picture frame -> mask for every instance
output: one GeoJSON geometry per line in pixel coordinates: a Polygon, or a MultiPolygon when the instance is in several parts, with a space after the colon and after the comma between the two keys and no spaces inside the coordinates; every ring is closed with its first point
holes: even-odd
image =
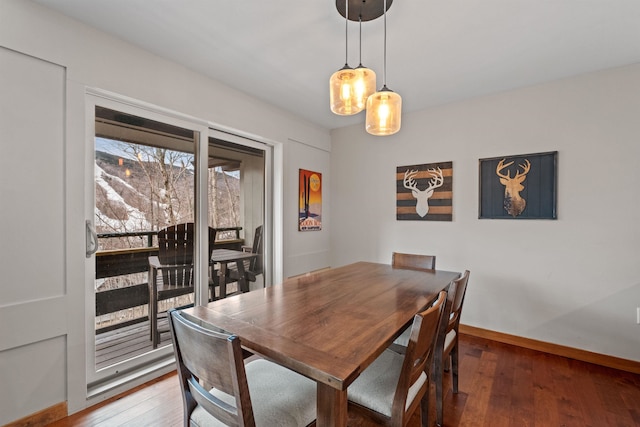
{"type": "Polygon", "coordinates": [[[299,191],[298,214],[298,231],[318,231],[322,229],[322,175],[321,173],[299,168],[299,191]]]}
{"type": "Polygon", "coordinates": [[[557,165],[558,151],[504,156],[479,159],[479,219],[557,219],[557,165]]]}
{"type": "Polygon", "coordinates": [[[453,161],[443,162],[401,166],[396,167],[396,220],[431,221],[453,221],[453,161]]]}

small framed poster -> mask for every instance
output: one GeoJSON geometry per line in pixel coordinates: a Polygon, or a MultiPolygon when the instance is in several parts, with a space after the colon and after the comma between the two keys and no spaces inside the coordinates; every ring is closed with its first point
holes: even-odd
{"type": "Polygon", "coordinates": [[[322,229],[322,174],[304,169],[299,169],[299,213],[298,217],[299,221],[298,228],[299,231],[316,231],[322,229]]]}

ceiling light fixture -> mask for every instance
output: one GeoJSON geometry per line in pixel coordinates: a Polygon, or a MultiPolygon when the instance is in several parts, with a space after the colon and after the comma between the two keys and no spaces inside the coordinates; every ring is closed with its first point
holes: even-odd
{"type": "Polygon", "coordinates": [[[380,90],[369,97],[366,104],[366,131],[370,134],[378,136],[385,136],[395,134],[400,130],[401,124],[401,112],[402,100],[400,95],[387,88],[386,83],[386,46],[387,42],[386,19],[387,0],[384,0],[383,14],[384,16],[384,45],[383,68],[383,86],[380,90]]]}
{"type": "Polygon", "coordinates": [[[355,69],[360,71],[355,84],[356,103],[361,109],[365,108],[368,97],[376,91],[376,73],[372,70],[362,65],[362,15],[359,13],[359,65],[355,69]]]}
{"type": "Polygon", "coordinates": [[[345,0],[345,63],[344,67],[333,74],[330,79],[330,107],[332,112],[339,115],[351,115],[356,114],[363,110],[366,104],[357,101],[357,82],[362,80],[362,70],[349,67],[348,62],[348,32],[349,10],[348,4],[349,0],[345,0]]]}

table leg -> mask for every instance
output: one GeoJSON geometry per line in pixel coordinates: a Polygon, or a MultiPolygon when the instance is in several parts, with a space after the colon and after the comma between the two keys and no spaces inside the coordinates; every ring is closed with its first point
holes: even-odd
{"type": "Polygon", "coordinates": [[[316,427],[347,427],[347,390],[339,390],[322,383],[317,383],[317,418],[316,427]]]}
{"type": "Polygon", "coordinates": [[[219,278],[220,294],[220,298],[226,298],[226,278],[227,264],[224,262],[220,262],[219,278]]]}
{"type": "Polygon", "coordinates": [[[238,290],[239,290],[244,293],[249,291],[248,280],[247,282],[246,277],[244,265],[244,261],[240,260],[236,262],[239,280],[238,278],[238,290]]]}
{"type": "Polygon", "coordinates": [[[159,335],[157,325],[157,303],[158,305],[157,296],[157,269],[153,267],[150,267],[148,275],[149,299],[149,305],[148,309],[151,340],[153,349],[157,348],[159,344],[159,335]]]}

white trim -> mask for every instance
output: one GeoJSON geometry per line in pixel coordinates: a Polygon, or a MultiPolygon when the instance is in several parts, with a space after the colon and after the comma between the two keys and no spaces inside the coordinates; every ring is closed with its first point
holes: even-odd
{"type": "Polygon", "coordinates": [[[210,121],[210,136],[215,138],[265,151],[265,192],[264,233],[263,238],[265,243],[264,248],[264,264],[272,267],[266,269],[264,280],[265,286],[282,282],[283,276],[283,229],[282,225],[283,219],[283,163],[284,153],[283,144],[278,142],[249,133],[235,130],[210,121]]]}
{"type": "MultiPolygon", "coordinates": [[[[87,88],[85,92],[86,102],[86,135],[87,153],[85,178],[87,182],[85,195],[87,203],[86,211],[87,219],[93,223],[94,219],[95,196],[94,192],[95,134],[95,107],[100,106],[192,130],[197,133],[207,132],[206,122],[186,115],[175,112],[143,102],[97,89],[87,88]]],[[[168,346],[162,347],[144,354],[97,371],[95,369],[95,287],[94,283],[95,271],[95,255],[86,259],[85,278],[86,297],[85,302],[85,342],[86,348],[85,369],[87,377],[87,394],[93,394],[97,388],[101,390],[120,384],[119,380],[125,373],[136,372],[142,368],[157,365],[157,360],[172,356],[172,348],[168,346]]],[[[199,216],[200,221],[204,216],[206,225],[207,207],[205,202],[194,214],[199,216]]],[[[208,247],[208,236],[205,232],[204,241],[196,242],[199,247],[208,247]]],[[[203,270],[205,275],[208,262],[203,266],[200,259],[201,268],[196,273],[202,278],[203,270]]],[[[201,145],[196,143],[194,147],[194,155],[197,155],[201,145]]],[[[158,365],[155,369],[160,369],[163,365],[158,365]]]]}
{"type": "MultiPolygon", "coordinates": [[[[283,182],[283,144],[244,132],[104,90],[93,88],[85,88],[85,131],[86,135],[85,184],[85,215],[93,224],[95,207],[94,180],[95,146],[95,106],[97,105],[193,130],[200,135],[200,142],[195,142],[194,153],[198,171],[207,171],[208,143],[201,143],[211,136],[265,151],[265,223],[272,227],[265,227],[265,242],[271,241],[271,251],[265,244],[265,263],[272,266],[273,274],[265,278],[265,285],[282,282],[283,272],[282,204],[283,182]]],[[[167,361],[171,358],[172,350],[169,345],[95,372],[95,288],[94,284],[95,255],[85,260],[85,345],[86,349],[85,366],[87,389],[87,399],[93,401],[109,396],[140,382],[140,377],[147,379],[167,372],[167,361]]],[[[201,266],[196,272],[196,283],[202,283],[202,277],[208,277],[207,241],[208,237],[207,228],[208,205],[196,203],[195,220],[199,226],[197,235],[205,238],[195,242],[201,266]]],[[[206,173],[196,173],[196,200],[207,200],[206,173]]],[[[207,300],[208,286],[201,286],[195,295],[196,303],[207,300]]]]}

